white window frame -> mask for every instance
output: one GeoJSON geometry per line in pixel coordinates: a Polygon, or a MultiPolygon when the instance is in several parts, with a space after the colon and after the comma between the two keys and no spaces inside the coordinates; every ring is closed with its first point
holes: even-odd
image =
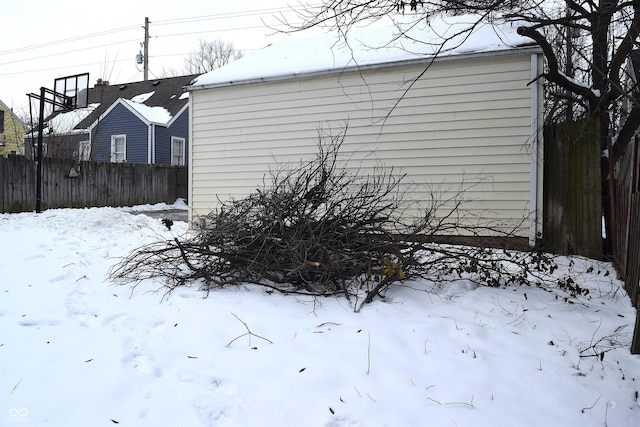
{"type": "Polygon", "coordinates": [[[122,134],[118,135],[111,135],[111,162],[115,163],[119,163],[126,162],[126,134],[122,134]],[[118,147],[118,140],[122,140],[122,151],[117,151],[118,147]]]}
{"type": "MultiPolygon", "coordinates": [[[[42,154],[45,158],[48,152],[48,142],[44,141],[42,143],[42,154]]],[[[33,143],[32,148],[33,146],[33,157],[35,158],[37,157],[38,149],[38,145],[37,138],[33,143]]]]}
{"type": "Polygon", "coordinates": [[[88,161],[90,160],[91,150],[91,141],[87,140],[83,141],[79,141],[78,153],[78,160],[81,161],[88,161]]]}
{"type": "Polygon", "coordinates": [[[185,157],[186,139],[184,138],[172,136],[171,139],[171,166],[185,166],[185,157]],[[176,143],[180,143],[181,145],[177,151],[175,145],[176,143]]]}

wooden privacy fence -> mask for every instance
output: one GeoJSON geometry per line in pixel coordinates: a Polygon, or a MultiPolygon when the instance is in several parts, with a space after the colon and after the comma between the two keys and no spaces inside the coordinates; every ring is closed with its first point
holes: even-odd
{"type": "MultiPolygon", "coordinates": [[[[634,306],[640,310],[640,197],[639,145],[638,137],[629,147],[622,175],[623,179],[612,178],[603,182],[601,171],[602,162],[597,123],[587,121],[559,124],[545,127],[544,178],[544,246],[551,251],[562,254],[576,254],[594,258],[603,258],[602,222],[603,210],[603,190],[608,193],[608,199],[606,216],[609,223],[607,240],[619,277],[624,280],[626,289],[634,306]]],[[[631,351],[640,355],[640,311],[637,316],[631,351]]],[[[617,170],[610,164],[609,171],[617,170]]]]}
{"type": "MultiPolygon", "coordinates": [[[[613,241],[613,254],[616,266],[620,277],[624,280],[626,289],[634,306],[640,310],[640,160],[640,150],[638,136],[633,143],[629,145],[624,173],[614,173],[615,177],[611,181],[611,193],[613,241]]],[[[631,350],[633,354],[640,354],[640,312],[638,311],[634,335],[631,350]]]]}
{"type": "MultiPolygon", "coordinates": [[[[44,158],[42,166],[42,193],[41,200],[43,209],[113,206],[129,206],[141,204],[172,203],[179,198],[186,198],[188,182],[187,168],[158,165],[86,162],[76,163],[69,160],[50,159],[44,158]]],[[[35,211],[36,187],[36,166],[33,161],[22,156],[0,157],[0,213],[35,211]]]]}
{"type": "Polygon", "coordinates": [[[602,231],[602,200],[601,153],[598,126],[594,121],[581,121],[547,126],[544,131],[544,246],[552,252],[563,254],[574,254],[601,259],[603,246],[602,231]]]}

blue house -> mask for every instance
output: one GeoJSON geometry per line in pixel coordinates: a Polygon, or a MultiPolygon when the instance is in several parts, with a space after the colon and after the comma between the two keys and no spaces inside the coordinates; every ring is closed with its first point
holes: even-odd
{"type": "Polygon", "coordinates": [[[188,164],[188,96],[183,89],[198,75],[192,75],[115,85],[99,80],[94,87],[88,89],[88,106],[74,111],[54,114],[48,118],[44,136],[44,152],[46,157],[67,158],[78,161],[89,160],[104,162],[119,162],[174,165],[181,166],[188,164]]]}

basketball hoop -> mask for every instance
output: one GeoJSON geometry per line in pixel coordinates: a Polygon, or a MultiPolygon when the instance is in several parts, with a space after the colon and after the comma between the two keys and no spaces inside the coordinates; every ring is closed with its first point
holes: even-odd
{"type": "Polygon", "coordinates": [[[88,103],[88,95],[89,73],[79,74],[55,79],[54,82],[53,98],[54,111],[69,111],[74,109],[87,107],[88,103]]]}
{"type": "Polygon", "coordinates": [[[53,104],[53,112],[65,112],[72,111],[78,108],[84,108],[88,106],[88,95],[89,73],[85,73],[54,79],[54,90],[43,87],[40,88],[40,94],[28,94],[29,98],[37,99],[40,101],[39,112],[37,156],[36,163],[36,199],[35,203],[36,213],[41,213],[42,179],[42,157],[45,104],[53,104]]]}

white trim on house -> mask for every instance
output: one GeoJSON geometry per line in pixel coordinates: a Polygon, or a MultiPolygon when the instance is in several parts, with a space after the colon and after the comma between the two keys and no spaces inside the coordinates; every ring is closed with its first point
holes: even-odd
{"type": "MultiPolygon", "coordinates": [[[[188,181],[187,190],[187,200],[190,200],[193,195],[192,191],[190,187],[193,174],[194,170],[193,165],[193,161],[190,160],[193,159],[193,148],[191,143],[189,143],[186,148],[188,153],[188,157],[190,161],[187,164],[188,181]]],[[[190,93],[187,104],[189,108],[188,111],[188,129],[189,141],[192,141],[194,131],[193,126],[193,98],[190,93]]],[[[193,207],[190,201],[188,204],[188,218],[190,224],[194,217],[194,212],[193,207]]]]}
{"type": "Polygon", "coordinates": [[[111,112],[119,103],[119,101],[122,99],[118,99],[118,100],[109,106],[92,124],[87,128],[90,132],[97,127],[104,118],[108,116],[111,112]]]}
{"type": "Polygon", "coordinates": [[[186,139],[181,137],[171,136],[171,159],[170,164],[173,166],[184,166],[185,162],[185,155],[186,139]],[[176,142],[180,144],[180,152],[176,154],[174,143],[176,142]],[[178,162],[175,162],[175,157],[178,157],[178,162]]]}
{"type": "Polygon", "coordinates": [[[189,106],[189,103],[186,103],[171,119],[167,122],[165,126],[168,128],[173,125],[173,124],[183,113],[189,106]]]}
{"type": "Polygon", "coordinates": [[[155,162],[155,143],[154,145],[155,137],[155,125],[149,123],[148,128],[147,136],[148,138],[148,147],[147,151],[148,155],[148,159],[147,163],[150,164],[154,164],[155,162]]]}
{"type": "Polygon", "coordinates": [[[116,135],[111,135],[111,163],[119,163],[126,162],[126,157],[127,151],[126,146],[127,144],[126,139],[126,134],[120,134],[116,135]],[[122,154],[123,154],[122,160],[119,160],[118,155],[119,151],[117,151],[117,140],[122,138],[123,142],[123,150],[122,154]]]}
{"type": "Polygon", "coordinates": [[[542,151],[541,146],[542,138],[539,138],[540,131],[541,115],[543,114],[542,97],[542,88],[541,84],[537,78],[542,70],[542,56],[539,54],[531,54],[531,82],[530,86],[531,94],[531,140],[530,144],[531,156],[530,204],[529,244],[532,246],[536,244],[537,238],[542,236],[542,214],[540,210],[543,202],[542,199],[543,191],[541,166],[542,162],[542,151]]]}
{"type": "Polygon", "coordinates": [[[90,139],[88,140],[84,140],[79,142],[78,151],[78,160],[81,161],[87,161],[91,160],[91,141],[90,139]]]}
{"type": "MultiPolygon", "coordinates": [[[[88,128],[90,130],[98,126],[101,121],[111,113],[111,111],[119,105],[123,106],[133,114],[145,124],[149,126],[153,124],[167,126],[167,122],[149,120],[149,118],[144,115],[139,111],[132,107],[130,103],[134,101],[127,100],[123,98],[119,98],[104,111],[88,128]]],[[[147,108],[164,108],[162,107],[148,107],[144,104],[140,104],[147,108]]],[[[170,122],[175,118],[173,117],[168,121],[170,122]]]]}

